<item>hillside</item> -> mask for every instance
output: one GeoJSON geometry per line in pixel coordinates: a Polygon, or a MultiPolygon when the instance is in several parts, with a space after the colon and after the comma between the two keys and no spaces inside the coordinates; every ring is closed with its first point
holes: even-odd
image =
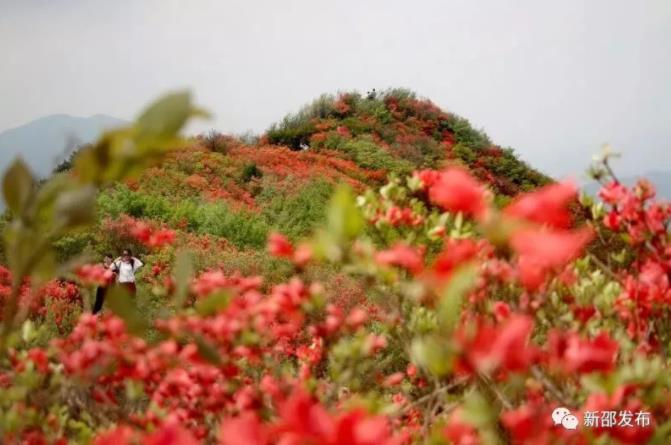
{"type": "Polygon", "coordinates": [[[404,90],[392,90],[383,93],[326,95],[274,125],[254,143],[245,143],[233,137],[213,133],[193,139],[190,144],[171,154],[161,166],[150,169],[140,177],[106,190],[99,198],[101,229],[59,242],[59,251],[64,259],[91,245],[100,254],[105,251],[118,251],[133,238],[118,239],[107,236],[125,215],[129,217],[176,229],[183,243],[201,252],[201,267],[221,266],[230,271],[238,270],[245,274],[261,273],[268,277],[277,272],[276,263],[265,255],[264,249],[268,233],[275,229],[294,240],[309,233],[314,226],[324,218],[326,204],[335,184],[345,181],[359,193],[369,186],[379,186],[385,183],[389,174],[402,175],[421,168],[439,168],[449,163],[463,163],[502,199],[546,183],[550,180],[517,159],[512,150],[493,145],[485,134],[472,128],[467,120],[441,110],[429,101],[417,99],[414,94],[404,90]]]}
{"type": "MultiPolygon", "coordinates": [[[[336,184],[346,182],[358,193],[385,184],[389,174],[403,175],[420,168],[440,168],[450,163],[463,163],[496,193],[500,205],[519,192],[547,183],[549,179],[517,159],[511,149],[504,149],[492,144],[485,134],[476,130],[464,119],[441,110],[429,101],[419,99],[403,89],[365,95],[353,93],[321,97],[298,112],[273,125],[256,141],[243,141],[234,137],[213,133],[192,139],[187,145],[171,153],[161,165],[146,170],[141,176],[106,188],[98,198],[98,226],[58,240],[55,247],[60,261],[85,252],[101,257],[105,252],[117,253],[129,245],[155,267],[141,272],[148,284],[163,278],[174,260],[176,249],[153,253],[133,236],[133,228],[146,226],[174,230],[177,237],[176,246],[192,251],[198,270],[216,267],[230,273],[264,276],[268,285],[290,277],[291,267],[267,255],[265,248],[268,234],[275,230],[295,241],[306,235],[325,218],[327,204],[336,184]]],[[[362,295],[361,287],[345,275],[331,273],[327,270],[313,270],[328,283],[332,293],[352,301],[358,301],[362,295]]]]}
{"type": "Polygon", "coordinates": [[[0,132],[0,171],[4,172],[9,163],[17,156],[23,157],[37,175],[43,177],[49,174],[59,161],[67,154],[67,150],[74,148],[78,145],[94,141],[105,130],[124,124],[124,121],[113,117],[99,114],[89,117],[77,117],[64,114],[56,114],[43,117],[20,126],[0,132]]]}
{"type": "Polygon", "coordinates": [[[575,218],[577,188],[567,181],[536,187],[549,180],[491,143],[464,121],[404,92],[395,92],[325,97],[276,125],[255,142],[214,134],[186,141],[177,136],[190,118],[203,114],[185,91],[169,94],[148,107],[131,126],[110,133],[77,153],[69,167],[45,181],[36,181],[22,162],[15,162],[3,179],[3,195],[11,212],[5,212],[0,265],[0,414],[1,443],[186,444],[288,443],[371,445],[485,443],[669,444],[669,415],[668,324],[671,209],[642,189],[606,186],[602,204],[580,207],[590,218],[575,218]],[[582,417],[599,409],[637,414],[631,429],[592,429],[582,417]],[[611,247],[600,256],[588,248],[595,239],[611,247]]]}

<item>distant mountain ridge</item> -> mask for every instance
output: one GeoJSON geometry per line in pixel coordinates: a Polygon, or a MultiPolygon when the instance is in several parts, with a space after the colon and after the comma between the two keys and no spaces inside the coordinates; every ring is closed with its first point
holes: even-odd
{"type": "Polygon", "coordinates": [[[37,119],[20,126],[0,132],[0,171],[4,172],[13,159],[20,155],[29,164],[34,173],[41,177],[49,175],[58,162],[67,155],[69,150],[79,145],[91,142],[97,138],[104,130],[124,124],[123,120],[103,114],[98,114],[88,117],[78,117],[65,114],[54,114],[37,119]]]}

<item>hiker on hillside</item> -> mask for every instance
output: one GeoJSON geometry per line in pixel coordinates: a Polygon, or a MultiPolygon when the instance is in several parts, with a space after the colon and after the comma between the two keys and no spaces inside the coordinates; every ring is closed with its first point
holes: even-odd
{"type": "Polygon", "coordinates": [[[129,249],[124,249],[121,256],[114,261],[114,265],[117,271],[117,282],[127,288],[127,289],[131,295],[136,295],[135,272],[144,265],[140,260],[132,256],[132,251],[129,249]]]}
{"type": "Polygon", "coordinates": [[[117,273],[117,269],[113,262],[113,258],[112,254],[107,253],[109,254],[105,254],[102,265],[105,269],[109,270],[113,273],[113,277],[108,284],[98,286],[96,292],[96,296],[95,301],[92,312],[94,314],[98,313],[102,308],[109,285],[113,282],[116,277],[117,273]]]}

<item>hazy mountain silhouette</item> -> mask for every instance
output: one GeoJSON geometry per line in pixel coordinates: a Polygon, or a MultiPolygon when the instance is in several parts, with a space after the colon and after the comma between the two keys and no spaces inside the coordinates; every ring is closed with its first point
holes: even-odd
{"type": "Polygon", "coordinates": [[[76,117],[64,114],[56,114],[43,117],[18,127],[0,132],[0,172],[4,172],[13,159],[19,155],[28,163],[35,174],[41,177],[47,176],[62,158],[67,156],[68,152],[77,146],[95,140],[103,130],[115,127],[125,123],[125,121],[109,116],[100,114],[89,117],[76,117]]]}

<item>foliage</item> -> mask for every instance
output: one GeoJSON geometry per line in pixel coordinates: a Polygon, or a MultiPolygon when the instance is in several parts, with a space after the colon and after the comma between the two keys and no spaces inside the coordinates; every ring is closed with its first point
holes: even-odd
{"type": "MultiPolygon", "coordinates": [[[[455,165],[390,176],[384,185],[366,188],[363,181],[376,184],[381,178],[343,158],[341,148],[353,140],[342,130],[343,145],[332,151],[295,152],[277,147],[232,147],[225,155],[199,146],[184,151],[176,134],[192,110],[185,95],[175,95],[150,108],[134,126],[108,134],[77,157],[72,171],[38,185],[22,163],[15,163],[3,182],[9,210],[4,245],[8,268],[0,266],[0,305],[3,309],[0,356],[0,433],[3,443],[186,444],[384,444],[666,444],[671,438],[668,359],[671,252],[667,228],[671,220],[671,206],[654,200],[654,188],[644,181],[629,189],[617,182],[603,159],[601,204],[583,198],[585,217],[576,222],[577,188],[567,181],[501,199],[499,182],[478,179],[497,167],[485,165],[490,158],[514,159],[511,153],[485,148],[469,166],[455,165]],[[95,287],[109,284],[112,272],[76,256],[85,243],[98,250],[132,246],[147,264],[138,275],[138,293],[133,299],[121,287],[110,285],[104,314],[88,314],[95,287]],[[586,421],[602,410],[631,420],[631,427],[585,426],[586,421]],[[619,238],[627,248],[597,257],[587,248],[593,239],[619,238]],[[554,424],[552,413],[558,406],[567,408],[581,425],[573,430],[554,424]],[[252,162],[264,175],[244,181],[239,172],[252,162]],[[216,187],[239,186],[235,195],[219,195],[210,187],[219,177],[216,187]],[[59,251],[75,261],[56,260],[59,251]]],[[[379,111],[379,100],[390,113],[432,119],[443,112],[402,90],[324,100],[304,115],[349,117],[362,107],[379,111]]],[[[508,181],[517,187],[531,187],[536,179],[517,169],[508,181]]]]}
{"type": "Polygon", "coordinates": [[[454,114],[444,112],[428,100],[418,99],[413,92],[403,89],[391,89],[384,91],[374,90],[363,96],[356,92],[341,93],[337,96],[324,95],[295,114],[290,115],[267,131],[264,140],[274,144],[282,144],[297,150],[327,149],[342,151],[360,167],[372,169],[381,169],[388,173],[406,174],[414,168],[436,168],[448,161],[458,160],[467,164],[480,180],[488,183],[497,193],[512,196],[520,192],[548,183],[549,179],[516,158],[511,151],[494,146],[484,133],[473,128],[467,120],[454,114]]]}
{"type": "Polygon", "coordinates": [[[263,174],[260,170],[255,163],[251,163],[244,166],[241,176],[242,182],[248,182],[254,178],[258,178],[263,176],[263,174]]]}
{"type": "Polygon", "coordinates": [[[332,192],[332,185],[324,180],[316,180],[305,185],[294,195],[279,194],[268,187],[257,197],[262,204],[264,217],[270,227],[287,235],[292,239],[296,239],[301,236],[305,236],[319,223],[323,221],[327,203],[332,192]]]}

